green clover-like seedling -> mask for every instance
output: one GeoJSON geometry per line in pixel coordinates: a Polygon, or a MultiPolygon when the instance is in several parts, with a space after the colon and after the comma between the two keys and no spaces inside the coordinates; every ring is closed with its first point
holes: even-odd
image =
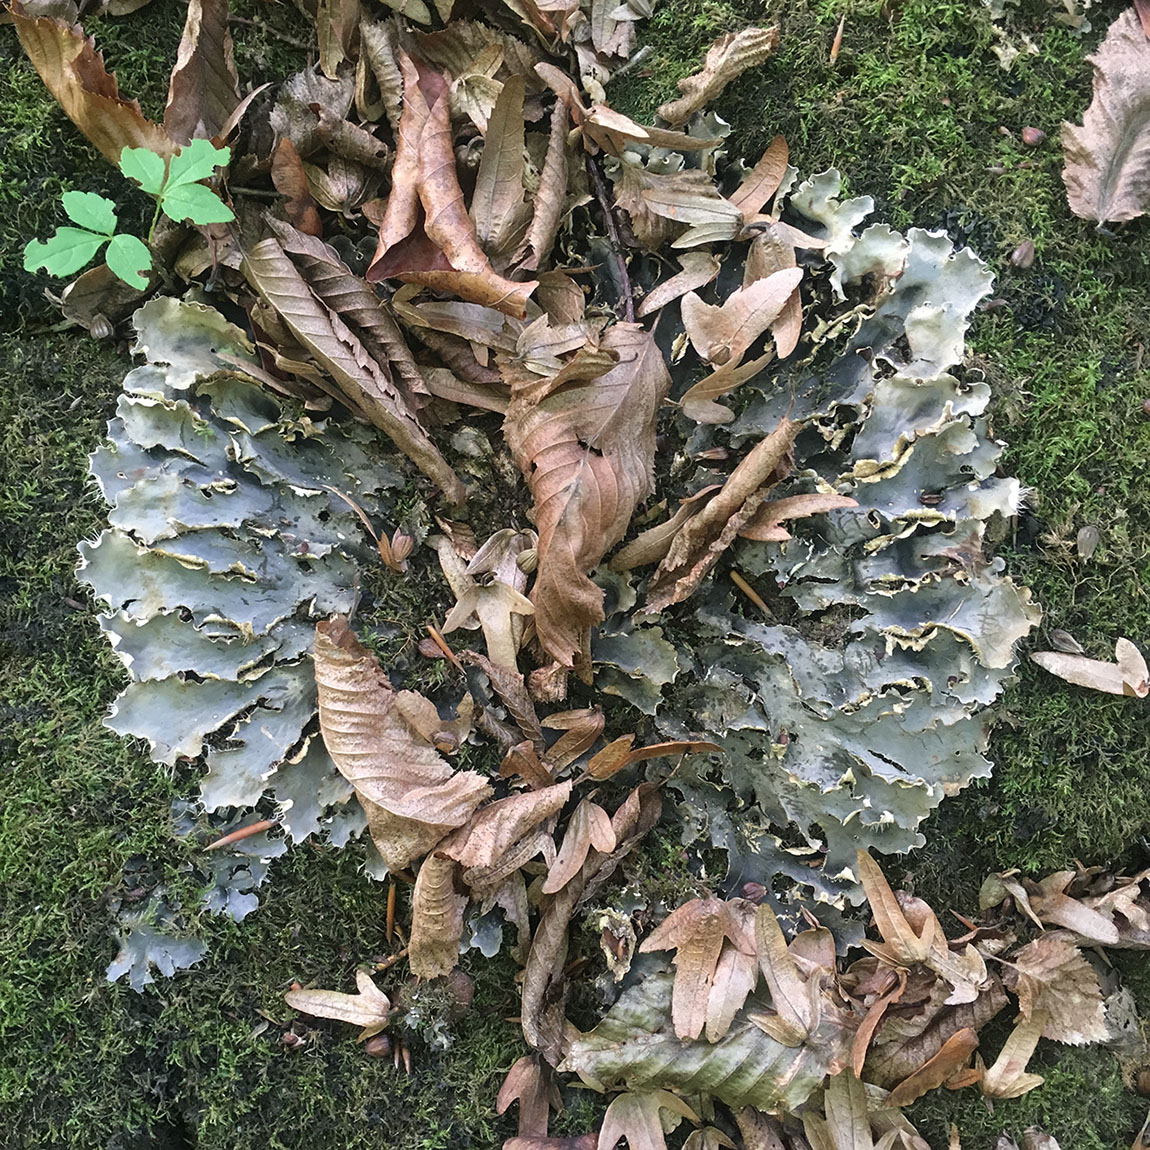
{"type": "Polygon", "coordinates": [[[212,175],[216,168],[227,164],[230,159],[230,148],[215,148],[208,139],[195,139],[184,147],[165,164],[163,157],[146,149],[126,148],[121,152],[120,167],[125,176],[137,182],[144,191],[156,197],[159,210],[176,223],[188,222],[198,225],[229,222],[235,218],[232,211],[215,192],[199,182],[212,175]]]}
{"type": "Polygon", "coordinates": [[[149,285],[143,273],[151,269],[151,256],[146,245],[135,236],[115,234],[117,219],[113,202],[95,193],[72,191],[63,194],[62,200],[65,212],[78,227],[62,226],[48,241],[32,240],[25,246],[24,265],[26,271],[33,272],[42,267],[51,275],[62,277],[74,274],[94,259],[102,246],[107,243],[106,261],[111,271],[131,286],[142,289],[149,285]]]}

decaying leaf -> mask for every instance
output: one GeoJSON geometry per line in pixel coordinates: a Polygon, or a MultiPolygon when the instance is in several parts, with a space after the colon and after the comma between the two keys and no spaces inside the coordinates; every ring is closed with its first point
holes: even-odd
{"type": "Polygon", "coordinates": [[[614,1150],[620,1139],[625,1137],[630,1150],[666,1150],[666,1143],[659,1111],[665,1109],[698,1124],[700,1119],[686,1102],[667,1091],[662,1090],[646,1093],[626,1093],[618,1095],[607,1108],[599,1135],[598,1150],[614,1150]]]}
{"type": "Polygon", "coordinates": [[[457,864],[453,859],[436,852],[427,856],[420,866],[412,898],[412,920],[408,954],[411,970],[417,977],[430,979],[450,974],[458,962],[467,897],[456,889],[457,864]]]}
{"type": "Polygon", "coordinates": [[[392,1012],[390,1000],[377,986],[366,971],[360,970],[356,972],[357,994],[320,990],[291,990],[284,995],[285,1002],[294,1009],[313,1016],[347,1022],[363,1028],[356,1041],[363,1041],[386,1028],[390,1020],[392,1012]]]}
{"type": "Polygon", "coordinates": [[[988,1068],[982,1076],[981,1087],[984,1094],[993,1098],[1011,1098],[1018,1097],[1041,1085],[1044,1080],[1041,1076],[1027,1073],[1025,1068],[1047,1023],[1044,1011],[1034,1010],[1030,1016],[1017,1023],[1004,1045],[993,1065],[988,1068]]]}
{"type": "Polygon", "coordinates": [[[1057,934],[1047,934],[1033,941],[1011,957],[1005,984],[1018,995],[1020,1010],[1024,1019],[1040,1011],[1046,1019],[1041,1036],[1057,1041],[1076,1045],[1104,1040],[1107,1035],[1106,1014],[1097,973],[1072,941],[1057,934]]]}
{"type": "Polygon", "coordinates": [[[186,144],[196,137],[212,138],[219,135],[240,101],[231,37],[228,27],[229,0],[191,0],[175,66],[172,70],[164,119],[164,128],[178,144],[186,144]]]}
{"type": "Polygon", "coordinates": [[[1081,127],[1064,122],[1061,132],[1066,164],[1063,173],[1071,209],[1078,216],[1102,223],[1128,221],[1150,211],[1150,44],[1136,11],[1130,7],[1115,20],[1096,54],[1088,57],[1094,66],[1093,97],[1081,127]]]}
{"type": "Polygon", "coordinates": [[[1132,642],[1120,637],[1115,646],[1115,662],[1111,663],[1092,659],[1079,655],[1053,651],[1031,653],[1031,660],[1051,673],[1076,685],[1112,694],[1143,698],[1150,694],[1150,675],[1144,658],[1132,642]]]}

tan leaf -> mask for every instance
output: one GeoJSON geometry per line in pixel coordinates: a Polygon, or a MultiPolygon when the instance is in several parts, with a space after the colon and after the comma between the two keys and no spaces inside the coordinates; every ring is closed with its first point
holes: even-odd
{"type": "Polygon", "coordinates": [[[920,934],[913,929],[880,867],[867,851],[860,850],[857,854],[858,877],[868,900],[875,923],[896,964],[910,966],[925,962],[930,953],[938,926],[937,920],[932,914],[924,923],[920,934]]]}
{"type": "Polygon", "coordinates": [[[330,756],[365,804],[376,844],[391,870],[402,869],[432,846],[447,830],[464,825],[492,790],[476,772],[455,772],[430,744],[416,736],[396,712],[396,693],[373,654],[359,644],[342,615],[317,625],[314,657],[321,729],[330,756]],[[379,808],[375,820],[370,803],[379,808]]]}
{"type": "Polygon", "coordinates": [[[814,493],[788,497],[763,504],[755,516],[739,533],[740,537],[761,541],[786,540],[791,535],[779,526],[784,521],[858,506],[857,501],[849,497],[832,494],[814,493]]]}
{"type": "Polygon", "coordinates": [[[684,1039],[697,1039],[707,1021],[709,1000],[716,970],[725,939],[746,954],[752,954],[754,949],[740,922],[726,902],[712,896],[690,901],[677,908],[640,945],[642,953],[675,948],[676,954],[672,961],[676,968],[672,997],[672,1018],[676,1035],[684,1039]]]}
{"type": "Polygon", "coordinates": [[[1045,924],[1052,924],[1064,927],[1091,943],[1106,945],[1118,945],[1122,939],[1118,928],[1111,919],[1083,902],[1064,893],[1065,888],[1073,876],[1073,872],[1060,872],[1041,881],[1038,891],[1031,891],[1030,904],[1036,916],[1045,924]]]}
{"type": "Polygon", "coordinates": [[[719,95],[729,82],[748,69],[762,64],[777,48],[779,40],[778,27],[762,28],[750,27],[735,33],[728,33],[718,39],[707,52],[702,71],[677,81],[681,96],[660,106],[657,114],[671,125],[684,124],[699,109],[719,95]]]}
{"type": "Polygon", "coordinates": [[[316,0],[315,19],[321,69],[329,79],[336,79],[339,72],[339,67],[344,60],[353,58],[352,40],[360,22],[360,0],[316,0]]]}
{"type": "Polygon", "coordinates": [[[1112,663],[1061,652],[1032,652],[1031,660],[1049,672],[1076,685],[1107,693],[1143,698],[1150,694],[1150,683],[1145,662],[1139,651],[1129,640],[1119,639],[1116,644],[1116,661],[1112,663]]]}
{"type": "MultiPolygon", "coordinates": [[[[379,222],[379,240],[373,260],[373,264],[410,234],[417,224],[420,208],[418,185],[421,169],[421,139],[430,114],[427,99],[420,85],[420,73],[411,57],[399,48],[398,53],[402,82],[402,109],[396,134],[396,149],[391,178],[392,185],[383,219],[379,222]]],[[[368,279],[373,279],[369,268],[368,279]]]]}
{"type": "Polygon", "coordinates": [[[723,753],[722,746],[703,740],[676,740],[632,749],[630,745],[634,736],[626,736],[616,740],[594,756],[588,765],[587,774],[597,780],[603,780],[634,764],[662,757],[700,753],[723,753]]]}
{"type": "Polygon", "coordinates": [[[732,293],[721,306],[706,304],[693,291],[684,296],[681,305],[683,323],[694,347],[702,359],[718,365],[739,363],[756,339],[775,322],[802,277],[802,268],[787,268],[732,293]]]}
{"type": "Polygon", "coordinates": [[[292,990],[284,995],[285,1002],[292,1008],[315,1017],[326,1018],[350,1023],[363,1028],[358,1040],[363,1041],[387,1027],[391,1014],[391,1004],[389,999],[376,985],[368,973],[361,970],[356,972],[358,992],[354,994],[321,990],[292,990]]]}
{"type": "Polygon", "coordinates": [[[684,524],[696,514],[713,494],[722,486],[715,484],[706,487],[683,500],[672,518],[642,532],[637,538],[619,550],[608,565],[612,571],[627,571],[637,567],[661,561],[669,550],[675,537],[684,524]]]}
{"type": "Polygon", "coordinates": [[[667,553],[648,585],[647,610],[654,612],[685,599],[695,590],[720,556],[731,544],[744,524],[754,515],[762,498],[760,489],[782,477],[783,472],[790,469],[789,452],[799,428],[799,424],[783,419],[772,433],[755,445],[734,470],[721,489],[700,511],[687,521],[675,536],[667,553]]]}
{"type": "Polygon", "coordinates": [[[1006,979],[1007,986],[1018,994],[1021,1016],[1026,1019],[1039,1010],[1047,1017],[1041,1036],[1060,1042],[1077,1045],[1105,1040],[1108,1033],[1102,993],[1096,972],[1074,943],[1057,935],[1044,935],[1024,947],[1011,957],[1006,979]]]}
{"type": "Polygon", "coordinates": [[[746,223],[754,219],[776,193],[785,175],[789,159],[789,152],[785,139],[779,134],[772,141],[754,168],[745,175],[739,186],[729,199],[741,212],[746,223]]]}
{"type": "Polygon", "coordinates": [[[994,1064],[984,1074],[981,1083],[982,1094],[994,1098],[1013,1098],[1018,1097],[1041,1085],[1044,1080],[1041,1076],[1026,1073],[1025,1069],[1047,1022],[1043,1011],[1035,1011],[1030,1017],[1019,1022],[1008,1038],[994,1064]]]}
{"type": "Polygon", "coordinates": [[[567,137],[569,122],[567,104],[558,99],[552,112],[548,146],[538,188],[533,201],[533,212],[526,238],[527,252],[522,265],[526,270],[535,270],[550,256],[563,217],[567,209],[568,163],[567,137]]]}
{"type": "Polygon", "coordinates": [[[409,409],[387,372],[386,366],[373,358],[338,315],[315,298],[298,270],[275,239],[262,240],[244,254],[243,271],[251,286],[274,308],[299,342],[324,366],[350,404],[384,432],[434,481],[454,504],[462,503],[467,491],[409,409]]]}
{"type": "Polygon", "coordinates": [[[480,244],[486,254],[506,266],[511,253],[524,237],[530,213],[524,201],[524,124],[523,111],[525,86],[522,76],[511,76],[503,86],[489,120],[469,212],[480,244]]]}
{"type": "MultiPolygon", "coordinates": [[[[758,978],[759,966],[757,955],[725,941],[716,966],[707,1003],[705,1032],[706,1041],[713,1044],[720,1041],[728,1032],[736,1014],[743,1006],[749,993],[753,990],[758,978]]],[[[737,919],[743,935],[748,941],[755,936],[755,907],[745,900],[733,900],[727,904],[733,917],[737,919]]]]}
{"type": "Polygon", "coordinates": [[[270,173],[274,187],[284,198],[284,210],[290,224],[302,232],[317,237],[322,236],[322,224],[316,204],[309,190],[307,175],[299,154],[290,138],[285,136],[280,141],[273,155],[270,173]]]}
{"type": "Polygon", "coordinates": [[[741,228],[741,213],[730,201],[722,197],[708,174],[697,168],[663,175],[650,174],[650,184],[642,190],[641,194],[646,210],[688,227],[688,231],[674,239],[672,247],[678,249],[732,240],[741,228]]]}
{"type": "Polygon", "coordinates": [[[538,640],[549,657],[570,667],[589,645],[589,628],[603,618],[603,591],[588,578],[608,549],[624,536],[636,505],[652,490],[656,413],[671,384],[664,359],[651,334],[632,324],[617,324],[607,330],[601,346],[618,356],[618,363],[608,371],[532,402],[513,392],[504,429],[505,438],[534,496],[539,545],[538,571],[532,596],[538,640]]]}
{"type": "Polygon", "coordinates": [[[403,74],[399,60],[396,30],[390,22],[376,22],[362,16],[360,26],[361,48],[361,62],[366,61],[372,72],[379,89],[380,99],[392,129],[397,137],[402,112],[403,74]]]}
{"type": "Polygon", "coordinates": [[[1065,163],[1063,174],[1071,210],[1080,217],[1101,222],[1132,220],[1150,209],[1150,43],[1133,8],[1129,8],[1115,20],[1095,55],[1087,57],[1094,67],[1093,98],[1080,127],[1064,122],[1061,129],[1065,163]]]}
{"type": "Polygon", "coordinates": [[[592,746],[602,733],[605,726],[605,719],[601,709],[596,706],[579,710],[553,713],[542,720],[542,725],[549,729],[561,730],[565,732],[547,751],[544,758],[554,771],[559,772],[576,760],[592,746]]]}
{"type": "Polygon", "coordinates": [[[565,886],[582,867],[592,847],[605,854],[614,850],[616,845],[615,835],[610,818],[605,810],[589,800],[583,800],[576,809],[571,818],[555,861],[552,865],[542,888],[543,894],[554,894],[565,886]]]}
{"type": "Polygon", "coordinates": [[[873,1139],[865,1086],[847,1069],[829,1078],[824,1093],[824,1110],[826,1118],[826,1130],[833,1150],[873,1150],[873,1139]]]}
{"type": "Polygon", "coordinates": [[[449,974],[457,965],[465,911],[468,899],[455,888],[456,862],[436,851],[425,858],[419,869],[412,898],[412,919],[408,955],[411,971],[416,977],[432,979],[449,974]]]}
{"type": "Polygon", "coordinates": [[[479,668],[485,673],[522,733],[530,740],[536,752],[542,753],[545,746],[543,732],[522,674],[516,670],[494,664],[475,651],[465,651],[460,653],[461,660],[479,668]]]}
{"type": "Polygon", "coordinates": [[[667,1109],[697,1124],[701,1121],[692,1109],[679,1097],[664,1090],[647,1093],[625,1093],[617,1095],[605,1112],[596,1150],[614,1150],[621,1138],[626,1138],[630,1150],[667,1150],[659,1110],[667,1109]]]}
{"type": "Polygon", "coordinates": [[[572,783],[567,781],[544,789],[516,794],[492,803],[478,811],[462,834],[441,848],[441,853],[454,858],[465,868],[490,867],[520,839],[562,809],[570,795],[572,783]]]}
{"type": "Polygon", "coordinates": [[[730,363],[720,366],[685,392],[680,401],[683,413],[689,418],[701,423],[720,424],[728,422],[735,417],[732,410],[716,402],[719,396],[726,394],[756,376],[766,368],[775,356],[769,351],[763,356],[736,364],[730,363]]]}
{"type": "Polygon", "coordinates": [[[957,1031],[948,1038],[937,1052],[912,1074],[892,1090],[885,1103],[894,1107],[904,1107],[931,1090],[946,1083],[955,1073],[966,1066],[980,1042],[977,1035],[971,1028],[964,1028],[957,1031]]]}
{"type": "Polygon", "coordinates": [[[13,3],[8,12],[25,52],[42,79],[65,113],[98,150],[114,165],[118,165],[123,147],[142,147],[169,159],[177,149],[177,144],[164,128],[147,119],[135,100],[124,100],[119,96],[117,80],[105,70],[102,56],[95,51],[94,41],[84,36],[83,29],[49,17],[33,18],[24,15],[18,3],[13,3]]]}
{"type": "MultiPolygon", "coordinates": [[[[771,224],[752,241],[744,270],[744,288],[779,271],[796,267],[794,244],[783,233],[787,226],[776,222],[771,224]]],[[[770,328],[778,359],[786,359],[797,347],[802,331],[802,307],[800,290],[796,286],[770,328]]]]}
{"type": "Polygon", "coordinates": [[[512,1065],[498,1093],[496,1100],[496,1112],[503,1115],[516,1100],[519,1105],[518,1133],[520,1137],[546,1137],[549,1123],[549,1113],[552,1108],[557,1111],[562,1108],[558,1088],[553,1080],[550,1069],[536,1054],[522,1056],[512,1065]]]}
{"type": "Polygon", "coordinates": [[[720,259],[710,252],[685,252],[677,257],[682,271],[660,283],[645,296],[635,312],[641,318],[654,312],[690,291],[695,291],[713,281],[720,272],[720,259]]]}
{"type": "Polygon", "coordinates": [[[172,70],[163,125],[174,140],[184,145],[197,137],[211,138],[219,135],[240,100],[231,36],[228,28],[229,0],[190,0],[176,63],[172,70]]]}
{"type": "Polygon", "coordinates": [[[780,1038],[786,1045],[795,1045],[808,1035],[817,1020],[808,981],[800,972],[794,957],[790,952],[775,913],[769,905],[765,903],[759,907],[755,917],[755,939],[759,965],[770,990],[772,1005],[786,1034],[795,1040],[790,1042],[780,1038]]]}

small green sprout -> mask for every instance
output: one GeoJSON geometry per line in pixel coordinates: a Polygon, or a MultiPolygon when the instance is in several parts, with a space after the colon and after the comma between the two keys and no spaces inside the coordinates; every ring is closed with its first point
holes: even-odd
{"type": "MultiPolygon", "coordinates": [[[[30,273],[42,267],[52,276],[70,276],[93,260],[106,242],[105,261],[112,272],[130,286],[145,290],[153,261],[147,244],[136,236],[116,233],[117,221],[114,202],[95,193],[69,191],[61,197],[66,215],[79,227],[61,226],[48,241],[32,240],[25,246],[24,267],[30,273]]],[[[230,161],[230,148],[216,148],[207,139],[195,139],[166,162],[161,155],[144,148],[123,148],[120,160],[121,172],[157,200],[148,240],[150,244],[161,213],[176,223],[188,222],[197,225],[232,221],[234,214],[215,192],[199,182],[230,161]]]]}

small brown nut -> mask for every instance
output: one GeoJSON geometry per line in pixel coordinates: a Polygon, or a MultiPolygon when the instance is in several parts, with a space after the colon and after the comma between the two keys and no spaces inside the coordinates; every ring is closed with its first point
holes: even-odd
{"type": "Polygon", "coordinates": [[[392,1043],[390,1037],[385,1034],[378,1034],[367,1040],[364,1044],[363,1049],[365,1054],[372,1058],[386,1058],[392,1056],[392,1043]]]}
{"type": "Polygon", "coordinates": [[[1019,244],[1011,254],[1010,261],[1013,266],[1021,270],[1029,269],[1035,262],[1036,251],[1034,242],[1028,239],[1019,244]]]}
{"type": "Polygon", "coordinates": [[[1048,136],[1043,130],[1030,126],[1022,128],[1021,135],[1021,139],[1023,144],[1028,147],[1036,147],[1043,143],[1048,136]]]}

